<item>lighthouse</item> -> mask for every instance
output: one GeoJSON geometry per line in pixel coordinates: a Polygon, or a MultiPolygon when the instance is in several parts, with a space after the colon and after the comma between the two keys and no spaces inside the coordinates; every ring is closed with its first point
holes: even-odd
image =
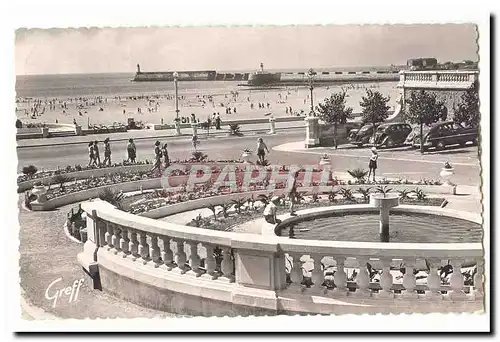
{"type": "Polygon", "coordinates": [[[138,63],[137,65],[137,73],[141,73],[140,69],[140,65],[138,63]]]}

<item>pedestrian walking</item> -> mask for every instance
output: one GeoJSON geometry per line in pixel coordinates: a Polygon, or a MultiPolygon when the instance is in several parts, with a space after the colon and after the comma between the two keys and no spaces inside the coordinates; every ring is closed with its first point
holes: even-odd
{"type": "Polygon", "coordinates": [[[155,162],[153,167],[151,171],[153,171],[152,172],[156,170],[160,171],[161,169],[162,150],[160,146],[161,145],[160,141],[156,141],[155,143],[155,147],[154,151],[155,155],[155,162]]]}
{"type": "Polygon", "coordinates": [[[269,150],[267,146],[264,142],[262,138],[259,137],[257,143],[257,155],[261,164],[263,164],[265,159],[266,154],[266,150],[268,154],[269,152],[269,150]]]}
{"type": "Polygon", "coordinates": [[[94,146],[93,142],[89,142],[88,147],[89,160],[89,164],[87,165],[92,166],[90,165],[95,164],[94,146]]]}
{"type": "Polygon", "coordinates": [[[221,120],[220,115],[217,115],[216,120],[215,118],[215,122],[216,130],[220,130],[221,128],[221,120]]]}
{"type": "Polygon", "coordinates": [[[168,145],[169,144],[165,143],[162,148],[162,153],[164,160],[165,168],[168,168],[170,164],[169,159],[168,151],[167,147],[168,145]]]}
{"type": "Polygon", "coordinates": [[[111,149],[109,141],[111,141],[107,137],[104,141],[104,157],[105,157],[103,162],[104,166],[109,165],[107,166],[111,166],[111,149]]]}
{"type": "Polygon", "coordinates": [[[136,161],[136,148],[135,143],[134,143],[132,138],[130,138],[127,147],[128,161],[132,162],[130,163],[135,163],[136,161]]]}
{"type": "Polygon", "coordinates": [[[290,207],[290,215],[292,216],[296,216],[296,214],[294,208],[295,205],[297,200],[298,195],[297,188],[297,179],[299,172],[300,171],[296,171],[293,175],[293,179],[291,188],[289,193],[290,207]]]}
{"type": "Polygon", "coordinates": [[[192,145],[195,152],[197,151],[197,147],[199,144],[198,137],[195,135],[193,135],[192,138],[192,145]]]}
{"type": "Polygon", "coordinates": [[[94,157],[98,167],[99,166],[101,165],[100,155],[98,145],[98,140],[94,141],[94,157]]]}
{"type": "Polygon", "coordinates": [[[377,169],[377,165],[378,153],[375,147],[372,147],[371,152],[372,153],[369,162],[369,168],[368,181],[373,173],[373,180],[374,184],[376,182],[375,175],[375,170],[377,169]]]}

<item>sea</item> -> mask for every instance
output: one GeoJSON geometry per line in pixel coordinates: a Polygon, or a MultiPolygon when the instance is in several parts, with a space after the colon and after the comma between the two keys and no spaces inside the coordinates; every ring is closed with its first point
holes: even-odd
{"type": "MultiPolygon", "coordinates": [[[[68,74],[46,75],[17,75],[15,88],[17,97],[24,98],[70,98],[90,96],[101,96],[108,97],[113,96],[169,94],[173,93],[173,82],[132,82],[135,73],[96,73],[94,74],[68,74]]],[[[226,93],[230,90],[246,89],[238,85],[245,81],[202,81],[198,82],[182,82],[181,93],[214,94],[219,93],[226,93]]],[[[329,71],[365,71],[388,70],[388,66],[366,66],[364,67],[351,67],[321,68],[313,69],[318,72],[329,71]]],[[[274,69],[265,71],[274,72],[284,72],[305,71],[302,69],[274,69]]],[[[255,70],[222,71],[218,72],[255,72],[255,70]]]]}

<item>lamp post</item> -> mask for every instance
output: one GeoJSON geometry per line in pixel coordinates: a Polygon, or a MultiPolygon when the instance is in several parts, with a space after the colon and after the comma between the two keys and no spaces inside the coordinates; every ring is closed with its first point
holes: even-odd
{"type": "Polygon", "coordinates": [[[178,79],[179,75],[178,72],[175,71],[173,74],[174,81],[175,97],[175,106],[176,116],[177,120],[179,120],[179,116],[178,99],[178,79]]]}
{"type": "Polygon", "coordinates": [[[309,80],[310,98],[310,107],[311,105],[310,112],[310,116],[315,116],[314,110],[313,99],[313,89],[314,89],[313,85],[315,73],[315,71],[311,68],[309,70],[307,75],[309,80]]]}
{"type": "Polygon", "coordinates": [[[178,103],[178,79],[179,75],[178,72],[175,71],[173,74],[174,81],[175,97],[175,106],[176,116],[175,123],[176,135],[181,135],[180,128],[179,108],[178,103]]]}

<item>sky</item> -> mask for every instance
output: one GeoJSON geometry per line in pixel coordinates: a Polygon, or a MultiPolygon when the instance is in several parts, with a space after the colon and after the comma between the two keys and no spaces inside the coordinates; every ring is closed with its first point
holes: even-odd
{"type": "Polygon", "coordinates": [[[225,27],[120,28],[46,29],[20,29],[16,31],[15,44],[16,75],[84,73],[135,72],[137,62],[141,65],[141,71],[202,70],[234,71],[258,69],[260,62],[264,63],[266,69],[300,69],[348,66],[373,66],[406,64],[406,59],[422,57],[434,57],[441,61],[477,60],[477,33],[475,25],[469,24],[435,25],[347,25],[271,27],[267,26],[225,27]]]}

